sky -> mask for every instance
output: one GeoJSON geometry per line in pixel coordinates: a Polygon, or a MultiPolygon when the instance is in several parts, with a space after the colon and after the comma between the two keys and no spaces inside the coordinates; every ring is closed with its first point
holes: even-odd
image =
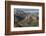
{"type": "Polygon", "coordinates": [[[26,9],[22,8],[14,8],[14,12],[20,12],[31,13],[35,13],[39,12],[39,9],[32,9],[24,8],[26,9]]]}

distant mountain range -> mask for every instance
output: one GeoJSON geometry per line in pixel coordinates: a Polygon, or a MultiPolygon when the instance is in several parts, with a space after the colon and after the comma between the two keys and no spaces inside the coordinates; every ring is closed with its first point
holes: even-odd
{"type": "Polygon", "coordinates": [[[14,12],[15,14],[13,15],[17,18],[16,19],[20,20],[21,18],[22,20],[27,16],[33,16],[37,17],[39,13],[38,13],[38,9],[32,9],[32,12],[30,11],[31,9],[26,10],[28,9],[17,9],[19,8],[13,10],[16,10],[14,12]],[[37,12],[35,12],[36,10],[37,12]],[[33,12],[33,10],[34,10],[34,11],[33,12]]]}

